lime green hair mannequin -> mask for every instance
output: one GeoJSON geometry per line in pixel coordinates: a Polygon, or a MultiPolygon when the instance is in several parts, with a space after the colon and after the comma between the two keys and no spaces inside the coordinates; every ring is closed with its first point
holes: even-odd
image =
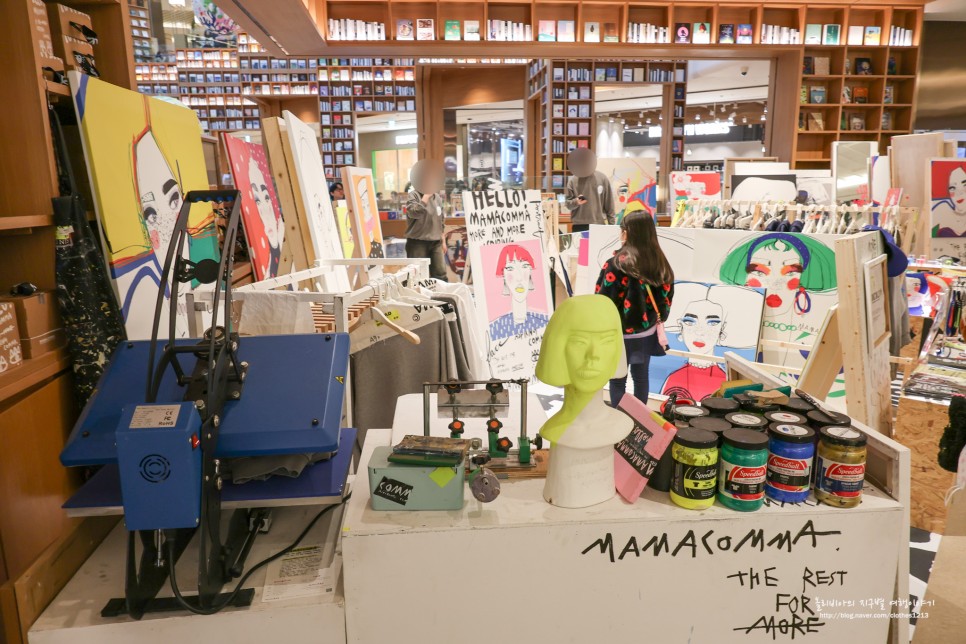
{"type": "Polygon", "coordinates": [[[620,317],[614,303],[600,294],[569,298],[559,305],[546,328],[536,369],[536,376],[545,383],[564,388],[564,406],[542,426],[539,434],[551,443],[550,465],[544,495],[549,502],[565,507],[584,507],[605,501],[614,495],[613,470],[613,446],[629,434],[634,422],[623,413],[604,404],[602,390],[609,380],[626,374],[626,363],[620,317]]]}

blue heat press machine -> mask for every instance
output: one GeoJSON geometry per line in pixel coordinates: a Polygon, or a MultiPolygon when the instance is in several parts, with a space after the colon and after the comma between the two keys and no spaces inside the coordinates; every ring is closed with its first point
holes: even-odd
{"type": "Polygon", "coordinates": [[[227,606],[250,605],[255,590],[242,588],[246,575],[229,594],[220,592],[225,584],[241,575],[256,535],[269,524],[269,506],[340,503],[344,497],[356,430],[340,428],[349,352],[348,334],[327,334],[239,337],[231,323],[231,273],[239,216],[239,191],[193,191],[186,194],[162,269],[151,340],[122,343],[117,349],[60,454],[64,466],[102,466],[64,506],[71,515],[122,513],[129,534],[124,598],[112,599],[101,613],[106,617],[126,614],[138,620],[147,612],[183,610],[209,615],[227,606]],[[236,486],[226,480],[227,459],[298,453],[330,454],[328,459],[310,466],[296,479],[276,478],[236,486]],[[184,257],[189,209],[196,203],[215,203],[220,209],[230,206],[221,260],[190,261],[184,257]],[[211,327],[201,341],[175,338],[179,284],[193,282],[215,285],[211,327]],[[199,539],[198,594],[182,596],[173,568],[192,538],[199,539]],[[167,342],[158,345],[166,292],[169,296],[167,342]],[[168,580],[175,597],[155,597],[168,580]],[[232,510],[226,534],[222,534],[222,510],[232,510]]]}

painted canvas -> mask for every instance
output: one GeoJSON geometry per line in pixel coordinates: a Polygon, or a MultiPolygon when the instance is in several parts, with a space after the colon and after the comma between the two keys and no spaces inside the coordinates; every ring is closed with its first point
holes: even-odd
{"type": "MultiPolygon", "coordinates": [[[[345,259],[325,177],[325,173],[315,131],[289,111],[284,111],[283,116],[286,126],[293,163],[295,167],[301,203],[314,255],[311,261],[322,259],[345,259]]],[[[350,290],[347,269],[343,266],[333,267],[326,288],[344,291],[350,290]]]]}
{"type": "Polygon", "coordinates": [[[361,257],[384,257],[383,239],[373,176],[370,169],[347,166],[340,169],[346,193],[346,199],[353,222],[353,231],[355,238],[355,252],[361,257]]]}
{"type": "Polygon", "coordinates": [[[284,244],[285,227],[266,154],[262,145],[248,142],[225,133],[224,140],[234,185],[241,193],[242,223],[248,245],[256,281],[277,277],[284,244]]]}
{"type": "Polygon", "coordinates": [[[624,215],[639,211],[644,211],[656,218],[657,190],[657,175],[656,160],[651,158],[628,158],[598,158],[597,170],[605,174],[610,181],[613,193],[617,223],[621,221],[624,215]]]}
{"type": "Polygon", "coordinates": [[[796,202],[803,205],[834,205],[834,197],[835,181],[830,170],[795,170],[796,182],[796,187],[798,191],[796,202]]]}
{"type": "Polygon", "coordinates": [[[675,200],[700,199],[721,199],[721,174],[717,172],[700,172],[674,171],[669,174],[672,194],[675,200]]]}
{"type": "Polygon", "coordinates": [[[650,366],[650,391],[699,401],[714,393],[728,377],[719,363],[701,356],[723,356],[725,352],[732,351],[751,361],[756,360],[765,297],[762,290],[743,286],[682,281],[676,281],[672,306],[665,324],[670,349],[690,353],[688,358],[671,355],[652,359],[650,366]]]}
{"type": "Polygon", "coordinates": [[[796,183],[796,177],[793,173],[784,175],[766,175],[762,176],[748,175],[734,175],[731,182],[732,188],[731,199],[737,201],[794,202],[798,194],[796,183]]]}
{"type": "Polygon", "coordinates": [[[480,322],[487,330],[487,359],[493,378],[533,378],[541,340],[552,310],[548,281],[549,273],[542,242],[541,207],[540,193],[534,190],[464,191],[463,196],[469,245],[470,264],[474,267],[473,286],[480,322]]]}
{"type": "Polygon", "coordinates": [[[927,184],[929,195],[931,236],[935,238],[966,237],[966,159],[931,159],[928,161],[927,184]]]}
{"type": "MultiPolygon", "coordinates": [[[[114,284],[130,339],[145,339],[150,337],[163,264],[185,193],[191,190],[207,190],[209,186],[201,140],[200,123],[192,110],[121,88],[76,72],[70,72],[69,77],[84,150],[89,170],[95,209],[104,239],[109,272],[114,284]]],[[[188,223],[189,239],[184,255],[194,261],[219,258],[217,234],[210,204],[192,205],[188,223]]],[[[187,313],[184,302],[177,302],[177,335],[187,336],[187,313]]]]}
{"type": "Polygon", "coordinates": [[[444,256],[448,281],[452,283],[472,283],[472,277],[468,254],[469,246],[466,226],[446,225],[443,230],[444,256]]]}
{"type": "MultiPolygon", "coordinates": [[[[602,266],[620,247],[620,227],[615,225],[590,225],[587,243],[588,269],[580,273],[581,280],[577,288],[577,294],[591,294],[595,292],[595,286],[602,266]]],[[[668,260],[676,279],[689,280],[693,274],[694,254],[694,229],[658,227],[657,232],[660,245],[668,260]]]]}
{"type": "Polygon", "coordinates": [[[887,202],[889,190],[892,188],[891,179],[891,172],[890,157],[883,155],[873,156],[870,160],[870,173],[871,195],[872,200],[875,205],[882,205],[887,202]]]}
{"type": "Polygon", "coordinates": [[[356,245],[352,217],[346,200],[338,200],[333,205],[343,251],[345,258],[350,258],[354,257],[356,245]]]}

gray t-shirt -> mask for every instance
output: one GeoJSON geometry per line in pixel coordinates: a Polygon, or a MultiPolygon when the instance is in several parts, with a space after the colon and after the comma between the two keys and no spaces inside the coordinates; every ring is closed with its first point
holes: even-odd
{"type": "Polygon", "coordinates": [[[422,194],[414,190],[410,192],[405,207],[407,219],[406,238],[410,239],[432,241],[441,241],[442,237],[443,224],[439,208],[439,195],[432,195],[426,204],[422,200],[422,194]]]}
{"type": "Polygon", "coordinates": [[[614,203],[611,185],[606,175],[596,170],[593,175],[586,177],[571,176],[566,186],[566,206],[570,210],[572,224],[616,224],[614,203]],[[587,202],[581,206],[576,202],[578,195],[583,195],[587,202]]]}

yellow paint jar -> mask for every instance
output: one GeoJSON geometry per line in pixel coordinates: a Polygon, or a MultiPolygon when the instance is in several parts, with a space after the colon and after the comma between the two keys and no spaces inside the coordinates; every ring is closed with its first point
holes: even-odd
{"type": "Polygon", "coordinates": [[[711,507],[714,502],[717,483],[718,461],[717,436],[709,431],[688,427],[679,430],[672,444],[672,474],[670,497],[675,504],[688,509],[700,510],[711,507]]]}

